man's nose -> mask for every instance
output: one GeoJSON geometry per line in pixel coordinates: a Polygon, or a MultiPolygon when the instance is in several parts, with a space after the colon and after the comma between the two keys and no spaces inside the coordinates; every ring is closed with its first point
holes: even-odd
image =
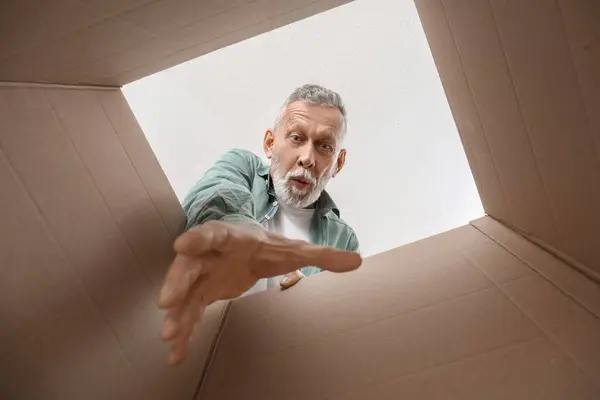
{"type": "Polygon", "coordinates": [[[299,155],[298,161],[298,165],[306,169],[308,169],[314,166],[315,162],[315,156],[313,147],[309,145],[305,145],[301,150],[300,157],[299,155]]]}

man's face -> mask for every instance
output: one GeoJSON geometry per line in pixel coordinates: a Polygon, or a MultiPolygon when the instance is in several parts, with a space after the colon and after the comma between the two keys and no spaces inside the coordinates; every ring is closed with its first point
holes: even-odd
{"type": "Polygon", "coordinates": [[[278,199],[282,202],[291,206],[302,208],[309,206],[319,198],[328,181],[340,171],[345,161],[345,150],[341,149],[342,129],[343,122],[341,113],[337,108],[312,104],[304,101],[300,101],[289,104],[284,110],[274,131],[268,130],[265,135],[264,142],[264,147],[267,158],[272,159],[271,166],[271,174],[278,199]]]}

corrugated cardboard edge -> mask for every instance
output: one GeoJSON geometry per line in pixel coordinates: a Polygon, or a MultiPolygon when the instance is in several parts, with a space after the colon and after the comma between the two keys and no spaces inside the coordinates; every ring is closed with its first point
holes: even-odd
{"type": "Polygon", "coordinates": [[[518,229],[515,229],[516,231],[529,240],[569,265],[576,269],[584,275],[595,282],[600,284],[600,274],[563,252],[548,244],[542,240],[535,236],[527,234],[518,229]]]}
{"type": "Polygon", "coordinates": [[[211,345],[202,370],[197,387],[194,394],[193,399],[199,399],[203,388],[208,376],[209,371],[216,354],[221,336],[225,326],[226,322],[232,303],[232,301],[228,301],[224,307],[222,313],[221,319],[216,333],[213,338],[211,345]]]}
{"type": "Polygon", "coordinates": [[[61,84],[48,83],[24,82],[18,82],[0,81],[0,87],[15,87],[20,88],[24,87],[28,88],[57,89],[84,90],[108,90],[110,91],[121,90],[121,87],[117,86],[91,85],[83,85],[61,84]]]}
{"type": "Polygon", "coordinates": [[[489,216],[487,216],[470,222],[470,224],[542,276],[596,317],[600,318],[600,280],[591,273],[590,269],[580,265],[568,257],[549,246],[539,240],[534,240],[523,233],[510,228],[489,216]],[[581,269],[587,270],[585,274],[581,269]]]}

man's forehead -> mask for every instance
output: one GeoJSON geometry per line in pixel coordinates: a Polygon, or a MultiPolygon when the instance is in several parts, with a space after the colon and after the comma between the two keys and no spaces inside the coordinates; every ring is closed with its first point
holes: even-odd
{"type": "Polygon", "coordinates": [[[291,131],[296,131],[306,133],[313,133],[319,137],[335,137],[340,130],[340,126],[335,126],[318,123],[316,124],[312,121],[300,117],[298,118],[291,118],[286,122],[285,126],[286,130],[291,131]]]}
{"type": "Polygon", "coordinates": [[[286,127],[291,127],[296,126],[300,127],[312,123],[316,123],[322,125],[322,130],[330,130],[333,132],[340,131],[343,124],[343,116],[338,108],[331,106],[314,104],[299,101],[290,104],[282,111],[281,122],[285,123],[286,127]]]}

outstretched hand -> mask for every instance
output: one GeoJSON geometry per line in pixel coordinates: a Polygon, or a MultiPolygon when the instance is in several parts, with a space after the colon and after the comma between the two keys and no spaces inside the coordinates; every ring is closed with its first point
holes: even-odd
{"type": "Polygon", "coordinates": [[[291,272],[305,266],[314,266],[334,272],[346,272],[358,268],[362,262],[360,255],[354,252],[339,250],[333,248],[313,245],[303,241],[291,240],[255,226],[228,223],[219,221],[211,221],[191,229],[180,236],[175,242],[176,256],[168,271],[158,301],[159,307],[167,310],[162,331],[162,338],[172,343],[169,361],[172,365],[180,363],[186,358],[190,339],[195,325],[201,318],[206,307],[217,300],[228,299],[238,297],[249,289],[261,278],[273,277],[291,272]]]}

